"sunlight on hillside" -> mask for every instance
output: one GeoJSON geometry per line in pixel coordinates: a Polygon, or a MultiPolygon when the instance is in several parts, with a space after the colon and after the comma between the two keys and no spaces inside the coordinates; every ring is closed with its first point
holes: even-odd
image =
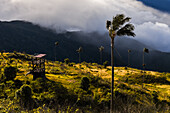
{"type": "MultiPolygon", "coordinates": [[[[77,95],[80,100],[84,98],[90,98],[90,97],[98,103],[105,102],[105,103],[109,102],[110,98],[111,71],[111,67],[107,66],[105,69],[103,65],[99,65],[95,63],[90,63],[82,62],[81,64],[69,63],[68,64],[56,61],[57,62],[46,61],[45,65],[46,71],[46,76],[50,81],[54,81],[56,84],[60,84],[68,90],[68,95],[73,95],[71,94],[77,95]],[[81,79],[84,77],[88,77],[90,81],[90,86],[87,92],[82,90],[80,87],[81,83],[81,79]]],[[[170,104],[170,77],[170,73],[163,73],[151,71],[145,71],[132,68],[128,67],[127,68],[123,67],[115,67],[115,91],[117,96],[121,95],[124,97],[128,96],[128,98],[135,98],[134,101],[141,104],[146,104],[151,106],[154,101],[164,101],[170,104]],[[144,88],[142,88],[142,79],[143,73],[145,78],[144,81],[144,88]],[[156,100],[152,99],[155,98],[156,100]]],[[[1,57],[0,61],[1,63],[0,68],[1,66],[1,77],[3,73],[6,66],[10,65],[16,67],[17,65],[17,75],[15,79],[22,81],[22,84],[30,84],[33,89],[33,97],[41,100],[43,95],[48,101],[48,98],[53,98],[53,95],[50,96],[48,90],[40,93],[41,97],[37,94],[42,90],[44,90],[40,88],[45,87],[37,84],[41,84],[33,81],[33,75],[31,74],[25,75],[32,69],[31,64],[31,60],[29,60],[30,55],[19,53],[16,54],[12,53],[4,53],[1,57]],[[34,86],[38,86],[37,88],[34,86]]],[[[9,89],[10,84],[15,84],[11,81],[5,83],[7,83],[9,87],[6,86],[5,93],[8,97],[13,98],[16,89],[9,89]]],[[[3,94],[1,94],[1,102],[0,104],[1,108],[8,109],[4,105],[9,103],[2,99],[6,96],[3,94]]],[[[3,84],[1,81],[1,86],[3,84]]]]}

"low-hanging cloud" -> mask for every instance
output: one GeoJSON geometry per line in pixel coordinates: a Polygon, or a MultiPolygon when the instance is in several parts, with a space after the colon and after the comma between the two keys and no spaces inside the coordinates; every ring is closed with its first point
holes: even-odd
{"type": "Polygon", "coordinates": [[[170,47],[167,46],[170,42],[169,36],[170,38],[170,14],[161,12],[152,8],[148,7],[144,5],[140,2],[135,0],[0,0],[0,20],[17,20],[15,19],[30,21],[36,24],[40,24],[41,26],[48,27],[55,29],[58,31],[65,29],[77,29],[85,31],[93,31],[106,32],[105,25],[105,21],[108,19],[112,19],[112,16],[119,13],[123,13],[128,16],[132,17],[132,23],[135,24],[136,29],[135,30],[136,35],[136,39],[147,44],[152,46],[162,51],[170,51],[170,47]]]}
{"type": "Polygon", "coordinates": [[[156,23],[149,22],[145,22],[145,23],[138,25],[136,25],[135,33],[139,36],[137,36],[137,40],[138,40],[146,44],[147,45],[151,46],[151,47],[161,51],[168,52],[170,51],[170,45],[169,47],[170,41],[170,29],[168,25],[163,23],[156,22],[156,23]]]}

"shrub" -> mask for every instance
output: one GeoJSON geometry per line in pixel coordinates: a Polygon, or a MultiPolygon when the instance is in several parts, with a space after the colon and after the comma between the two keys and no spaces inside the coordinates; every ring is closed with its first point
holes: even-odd
{"type": "Polygon", "coordinates": [[[1,54],[3,57],[3,53],[5,52],[5,50],[1,50],[1,54]]]}
{"type": "Polygon", "coordinates": [[[53,82],[55,81],[46,80],[41,78],[37,78],[36,80],[31,82],[30,85],[32,87],[34,94],[35,94],[39,95],[38,100],[40,100],[42,103],[47,104],[48,104],[48,102],[52,100],[54,101],[54,100],[58,102],[60,104],[65,101],[68,97],[68,92],[66,88],[65,89],[61,83],[53,82]]]}
{"type": "Polygon", "coordinates": [[[73,67],[74,65],[74,63],[69,63],[69,66],[73,67]]]}
{"type": "Polygon", "coordinates": [[[103,63],[104,67],[105,68],[106,68],[108,64],[108,61],[106,61],[103,63]]]}
{"type": "Polygon", "coordinates": [[[71,63],[70,62],[69,58],[65,58],[67,59],[64,59],[64,62],[67,64],[71,63]]]}
{"type": "Polygon", "coordinates": [[[24,85],[20,87],[20,89],[15,92],[15,96],[16,98],[19,102],[22,107],[29,109],[33,108],[33,104],[34,102],[32,98],[32,90],[30,86],[28,85],[24,85]]]}
{"type": "Polygon", "coordinates": [[[14,84],[16,88],[20,88],[23,84],[23,82],[19,80],[15,80],[14,83],[14,84]]]}
{"type": "Polygon", "coordinates": [[[15,51],[12,52],[16,55],[17,55],[17,52],[15,51]]]}
{"type": "Polygon", "coordinates": [[[87,91],[90,86],[90,84],[89,86],[90,82],[88,78],[87,77],[83,77],[81,80],[80,88],[82,88],[82,89],[87,91]]]}
{"type": "Polygon", "coordinates": [[[16,76],[17,71],[16,67],[8,66],[6,68],[5,66],[4,73],[5,80],[9,81],[7,80],[14,80],[14,79],[16,76]]]}

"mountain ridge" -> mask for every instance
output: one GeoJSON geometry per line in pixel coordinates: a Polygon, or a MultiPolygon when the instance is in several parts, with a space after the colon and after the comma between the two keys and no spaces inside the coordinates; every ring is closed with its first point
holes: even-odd
{"type": "MultiPolygon", "coordinates": [[[[103,45],[105,48],[103,52],[103,61],[108,60],[110,63],[110,39],[107,33],[103,34],[100,34],[96,32],[86,33],[81,31],[77,32],[72,32],[56,33],[52,30],[35,25],[29,22],[21,21],[12,21],[10,22],[0,22],[0,41],[1,43],[0,50],[5,50],[10,52],[17,51],[21,52],[25,51],[25,52],[33,55],[36,53],[47,53],[47,59],[54,60],[54,55],[55,43],[57,40],[60,44],[56,47],[57,59],[58,60],[63,62],[65,58],[69,58],[71,62],[78,62],[78,54],[76,51],[81,45],[84,51],[81,53],[82,61],[100,63],[100,54],[98,48],[103,45]]],[[[133,39],[134,38],[117,37],[115,40],[115,49],[116,47],[115,56],[115,66],[127,66],[127,54],[128,48],[132,50],[130,57],[131,67],[142,69],[142,54],[143,48],[147,48],[151,51],[149,54],[145,54],[146,60],[145,58],[146,64],[146,69],[150,70],[170,72],[169,66],[170,58],[170,54],[158,51],[144,44],[133,39]]]]}

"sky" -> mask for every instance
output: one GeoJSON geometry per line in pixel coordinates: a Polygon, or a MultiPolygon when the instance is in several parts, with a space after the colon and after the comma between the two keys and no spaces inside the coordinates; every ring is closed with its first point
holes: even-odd
{"type": "Polygon", "coordinates": [[[132,18],[131,23],[135,25],[135,31],[136,35],[135,39],[147,45],[149,45],[158,50],[166,52],[170,52],[170,13],[162,12],[156,9],[144,5],[142,2],[134,0],[0,0],[0,20],[3,21],[20,20],[24,20],[29,21],[42,26],[54,29],[58,32],[62,31],[63,29],[70,30],[80,30],[88,32],[97,31],[101,33],[107,32],[105,26],[106,20],[111,20],[114,15],[122,13],[132,18]]]}

